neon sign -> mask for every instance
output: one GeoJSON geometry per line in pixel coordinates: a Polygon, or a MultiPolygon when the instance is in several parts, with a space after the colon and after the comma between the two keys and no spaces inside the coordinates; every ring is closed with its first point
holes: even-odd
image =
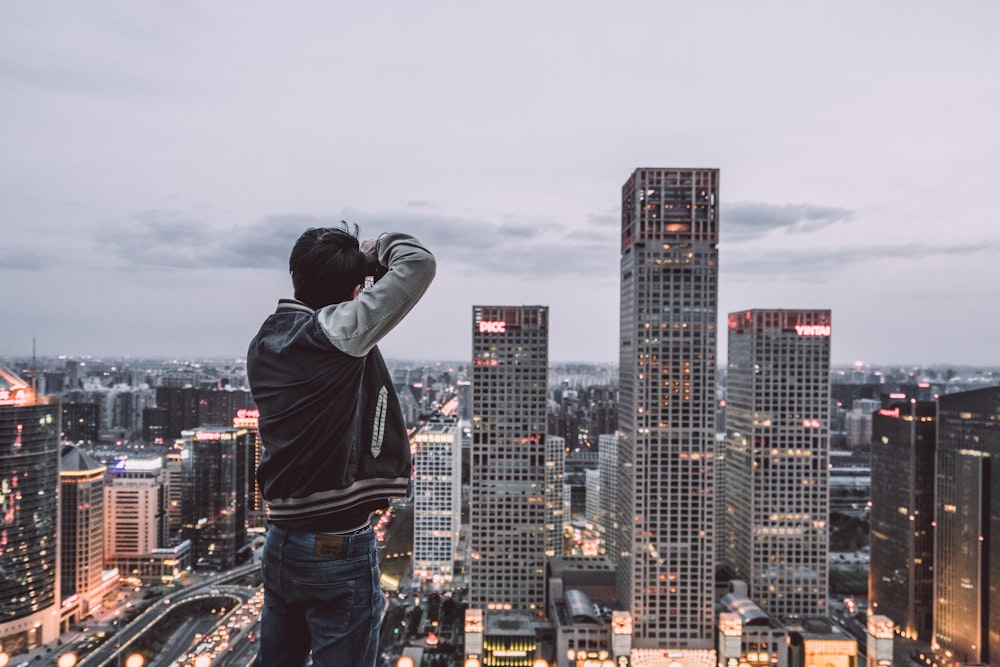
{"type": "Polygon", "coordinates": [[[820,428],[820,420],[816,419],[802,419],[802,426],[805,428],[820,428]]]}
{"type": "Polygon", "coordinates": [[[802,336],[831,336],[831,325],[796,325],[795,328],[797,335],[802,336]]]}
{"type": "Polygon", "coordinates": [[[506,321],[496,321],[484,320],[479,322],[478,327],[478,331],[481,333],[506,333],[506,321]]]}
{"type": "Polygon", "coordinates": [[[239,409],[233,421],[233,428],[250,428],[254,429],[258,428],[259,414],[259,410],[243,409],[239,409]]]}
{"type": "Polygon", "coordinates": [[[879,415],[890,417],[898,418],[900,415],[900,411],[899,407],[891,409],[880,409],[878,412],[879,415]]]}
{"type": "Polygon", "coordinates": [[[23,388],[17,388],[15,389],[0,389],[0,405],[24,405],[30,402],[31,398],[31,394],[30,390],[23,388]]]}

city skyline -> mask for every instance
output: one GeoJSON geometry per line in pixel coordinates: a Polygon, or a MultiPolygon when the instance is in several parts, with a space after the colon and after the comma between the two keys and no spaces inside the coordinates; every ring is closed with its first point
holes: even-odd
{"type": "Polygon", "coordinates": [[[503,12],[478,7],[355,7],[135,6],[115,0],[77,8],[35,3],[7,8],[0,29],[0,137],[6,158],[0,166],[0,278],[4,285],[0,356],[46,355],[241,356],[259,322],[290,289],[285,267],[291,242],[305,226],[357,221],[364,235],[395,228],[416,234],[439,256],[439,279],[409,320],[385,341],[386,357],[428,359],[472,347],[465,315],[473,303],[545,303],[551,306],[551,360],[607,363],[617,358],[617,199],[623,175],[638,166],[681,164],[720,167],[725,182],[720,211],[720,314],[748,308],[828,307],[837,319],[832,362],[1000,365],[989,335],[997,325],[992,257],[1000,243],[986,194],[995,180],[1000,88],[990,66],[1000,55],[990,32],[1000,8],[982,3],[965,12],[893,2],[831,9],[787,3],[763,8],[731,3],[710,7],[639,2],[630,9],[559,3],[506,6],[503,12]]]}

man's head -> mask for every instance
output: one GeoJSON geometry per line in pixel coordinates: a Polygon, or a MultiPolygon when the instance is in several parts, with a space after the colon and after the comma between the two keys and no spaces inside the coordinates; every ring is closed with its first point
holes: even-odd
{"type": "Polygon", "coordinates": [[[295,298],[314,309],[318,309],[328,305],[350,300],[356,296],[357,291],[364,282],[368,269],[366,258],[361,251],[357,237],[345,229],[331,228],[310,228],[301,235],[293,247],[289,263],[295,298]]]}

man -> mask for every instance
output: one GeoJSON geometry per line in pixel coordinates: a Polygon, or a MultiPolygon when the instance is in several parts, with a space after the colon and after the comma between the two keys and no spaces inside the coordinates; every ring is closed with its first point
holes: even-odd
{"type": "Polygon", "coordinates": [[[313,666],[364,667],[375,666],[383,601],[371,512],[388,507],[388,499],[408,495],[411,466],[408,435],[391,378],[376,344],[412,309],[432,281],[436,267],[434,257],[413,237],[395,232],[361,244],[346,228],[307,229],[294,245],[289,262],[295,299],[282,299],[251,342],[246,364],[253,398],[260,412],[259,427],[264,451],[256,474],[267,505],[269,525],[261,564],[265,593],[256,666],[266,667],[301,667],[311,652],[313,666]],[[361,290],[368,275],[377,278],[369,290],[361,290]]]}

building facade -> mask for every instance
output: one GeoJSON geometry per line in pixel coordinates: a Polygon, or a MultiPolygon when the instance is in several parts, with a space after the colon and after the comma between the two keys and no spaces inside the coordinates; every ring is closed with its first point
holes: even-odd
{"type": "Polygon", "coordinates": [[[827,614],[828,570],[830,351],[830,310],[747,310],[728,315],[728,348],[725,467],[723,494],[724,524],[719,534],[724,543],[725,564],[735,578],[748,582],[750,597],[774,618],[823,616],[827,614]]]}
{"type": "Polygon", "coordinates": [[[31,387],[15,374],[0,366],[0,601],[0,653],[15,656],[56,639],[59,633],[60,587],[58,533],[59,529],[60,403],[56,397],[37,396],[31,387]]]}
{"type": "Polygon", "coordinates": [[[120,459],[108,472],[105,496],[106,559],[109,564],[120,568],[123,575],[128,576],[137,567],[136,562],[147,558],[156,549],[166,545],[168,524],[167,519],[167,490],[162,457],[120,459]]]}
{"type": "Polygon", "coordinates": [[[183,432],[184,444],[182,463],[184,491],[182,505],[182,537],[191,541],[192,565],[196,568],[230,569],[250,555],[247,537],[248,434],[246,429],[206,426],[183,432]]]}
{"type": "Polygon", "coordinates": [[[545,484],[544,488],[545,502],[545,557],[563,556],[564,549],[564,526],[567,518],[565,507],[565,473],[566,441],[561,437],[547,434],[546,439],[545,472],[545,484]]]}
{"type": "Polygon", "coordinates": [[[447,586],[453,581],[456,553],[460,531],[461,503],[461,442],[460,425],[456,417],[426,423],[412,438],[414,449],[413,512],[414,530],[412,559],[415,579],[421,581],[431,581],[436,587],[447,586]]]}
{"type": "Polygon", "coordinates": [[[1000,513],[1000,473],[992,463],[1000,458],[1000,386],[940,396],[938,403],[938,434],[936,463],[933,643],[948,662],[1000,665],[1000,513]]]}
{"type": "Polygon", "coordinates": [[[876,484],[871,487],[869,606],[874,612],[892,620],[896,632],[906,638],[929,642],[931,638],[933,601],[934,505],[937,405],[931,401],[891,403],[874,414],[871,448],[871,476],[879,480],[892,480],[891,484],[876,484]]]}
{"type": "Polygon", "coordinates": [[[546,423],[548,354],[548,308],[544,306],[473,306],[472,429],[470,491],[470,607],[494,610],[511,610],[537,616],[543,614],[545,545],[546,423]]]}
{"type": "MultiPolygon", "coordinates": [[[[674,169],[642,168],[635,170],[622,188],[620,339],[619,472],[616,505],[621,513],[616,549],[619,594],[634,622],[633,646],[664,654],[662,648],[699,651],[711,649],[714,643],[714,599],[712,582],[715,574],[714,459],[718,268],[718,204],[719,172],[715,169],[674,169]]],[[[685,656],[674,659],[682,664],[696,659],[685,656]]]]}
{"type": "Polygon", "coordinates": [[[61,563],[61,598],[78,595],[87,609],[99,603],[93,596],[101,594],[103,585],[105,527],[104,504],[106,466],[97,463],[77,446],[64,446],[62,450],[60,474],[61,496],[60,541],[61,563]]]}

